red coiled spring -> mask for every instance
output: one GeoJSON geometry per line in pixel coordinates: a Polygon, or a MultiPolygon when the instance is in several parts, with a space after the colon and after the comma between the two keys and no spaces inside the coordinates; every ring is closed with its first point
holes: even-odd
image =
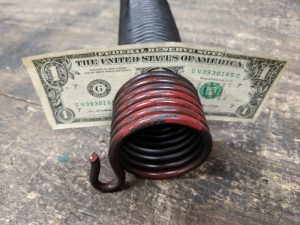
{"type": "Polygon", "coordinates": [[[179,75],[169,71],[154,71],[139,75],[124,84],[115,96],[113,111],[109,158],[111,166],[116,175],[116,179],[107,183],[103,183],[97,180],[100,172],[100,160],[97,154],[93,153],[90,158],[91,164],[90,180],[93,186],[97,189],[104,192],[110,192],[119,190],[125,182],[125,170],[137,176],[153,179],[166,179],[181,175],[188,172],[201,164],[208,156],[212,148],[212,139],[197,92],[193,85],[186,79],[179,75]]]}

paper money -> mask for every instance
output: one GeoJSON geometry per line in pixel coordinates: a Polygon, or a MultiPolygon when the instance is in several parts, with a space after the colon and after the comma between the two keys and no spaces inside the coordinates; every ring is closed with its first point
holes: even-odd
{"type": "Polygon", "coordinates": [[[187,78],[193,83],[197,90],[204,108],[205,113],[208,120],[219,120],[234,121],[238,120],[253,121],[259,113],[267,96],[278,79],[280,74],[287,62],[284,60],[265,58],[235,54],[220,50],[207,49],[194,45],[178,43],[158,43],[156,44],[128,45],[105,49],[97,49],[81,50],[53,53],[25,58],[23,61],[27,68],[41,102],[50,125],[55,129],[103,125],[110,124],[114,97],[119,88],[128,80],[136,75],[152,70],[161,70],[168,69],[187,78]]]}

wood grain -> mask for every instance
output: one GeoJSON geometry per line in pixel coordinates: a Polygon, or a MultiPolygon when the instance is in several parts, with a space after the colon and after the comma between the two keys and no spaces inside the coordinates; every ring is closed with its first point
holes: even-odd
{"type": "Polygon", "coordinates": [[[111,173],[107,160],[109,127],[71,129],[54,131],[49,127],[28,75],[21,63],[22,57],[48,52],[116,45],[117,41],[119,1],[48,0],[40,1],[0,0],[0,102],[1,106],[0,123],[0,224],[158,224],[190,224],[271,224],[300,224],[300,113],[300,73],[300,2],[296,0],[273,1],[269,0],[186,0],[169,0],[183,41],[210,47],[226,49],[244,53],[287,58],[292,62],[282,78],[257,121],[249,124],[212,121],[209,124],[215,141],[212,155],[203,166],[188,174],[173,180],[155,181],[135,178],[129,174],[126,190],[111,194],[102,194],[92,189],[88,181],[89,164],[88,157],[92,151],[99,151],[104,158],[103,175],[106,180],[110,179],[111,173]]]}

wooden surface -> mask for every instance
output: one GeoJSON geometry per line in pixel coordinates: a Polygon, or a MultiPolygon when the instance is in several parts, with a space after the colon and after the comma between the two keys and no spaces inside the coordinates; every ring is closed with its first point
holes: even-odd
{"type": "Polygon", "coordinates": [[[93,151],[101,152],[104,157],[103,176],[108,181],[112,175],[107,160],[109,128],[103,127],[72,129],[53,131],[48,125],[29,77],[21,63],[22,57],[48,52],[115,45],[117,42],[119,1],[103,0],[42,0],[0,0],[0,137],[0,224],[114,224],[118,225],[129,224],[168,224],[172,225],[213,224],[231,225],[240,224],[289,224],[296,225],[300,224],[300,101],[299,93],[300,85],[300,0],[242,0],[169,0],[177,22],[183,41],[210,47],[225,48],[243,53],[285,57],[292,62],[282,78],[257,121],[250,124],[221,122],[209,122],[214,139],[214,146],[212,155],[204,165],[192,172],[177,179],[158,181],[138,179],[128,174],[127,189],[121,192],[110,194],[102,194],[93,189],[88,182],[89,163],[88,156],[93,151]]]}

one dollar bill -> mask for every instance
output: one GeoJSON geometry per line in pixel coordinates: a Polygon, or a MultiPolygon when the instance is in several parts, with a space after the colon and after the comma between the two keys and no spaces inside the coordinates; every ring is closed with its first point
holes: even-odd
{"type": "Polygon", "coordinates": [[[202,102],[206,116],[208,120],[219,120],[234,121],[239,120],[250,121],[255,119],[260,111],[267,96],[274,85],[287,62],[282,60],[235,54],[220,50],[211,50],[189,44],[175,43],[158,43],[152,44],[117,46],[113,48],[81,50],[53,53],[25,58],[23,61],[27,68],[41,102],[50,125],[55,129],[101,125],[106,125],[110,123],[112,112],[112,107],[115,94],[126,81],[139,74],[154,70],[170,70],[189,79],[195,86],[202,102]]]}

